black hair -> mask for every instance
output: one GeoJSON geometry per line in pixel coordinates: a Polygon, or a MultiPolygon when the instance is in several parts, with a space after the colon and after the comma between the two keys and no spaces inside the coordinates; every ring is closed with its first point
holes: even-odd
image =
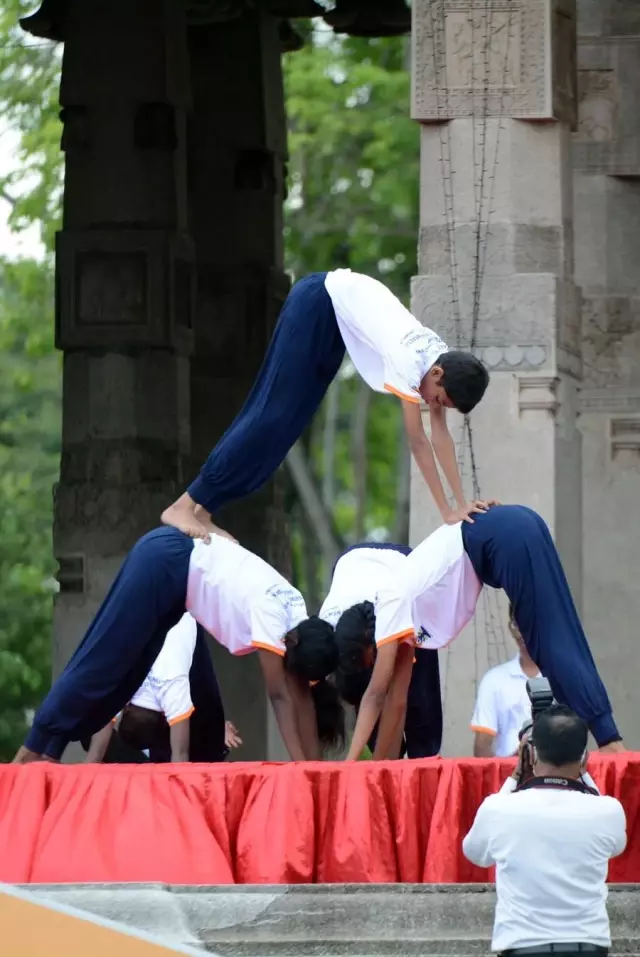
{"type": "Polygon", "coordinates": [[[324,679],[313,684],[311,688],[316,714],[316,721],[318,737],[320,741],[325,747],[338,749],[344,745],[346,735],[345,724],[345,714],[338,691],[330,681],[324,679]]]}
{"type": "Polygon", "coordinates": [[[288,644],[285,656],[285,668],[298,677],[310,682],[320,681],[336,670],[338,663],[338,653],[335,632],[331,624],[316,616],[312,616],[298,624],[297,630],[297,641],[288,644]]]}
{"type": "Polygon", "coordinates": [[[341,698],[348,704],[357,709],[360,705],[370,681],[372,673],[372,668],[365,668],[364,670],[347,673],[339,669],[336,674],[336,685],[341,698]]]}
{"type": "Polygon", "coordinates": [[[444,389],[448,397],[460,413],[467,415],[473,410],[483,397],[489,383],[489,374],[482,362],[470,353],[456,350],[442,354],[435,364],[441,368],[443,373],[439,383],[444,389]]]}
{"type": "Polygon", "coordinates": [[[338,653],[338,667],[340,675],[351,675],[361,672],[367,668],[365,657],[367,649],[374,645],[375,621],[375,612],[373,604],[369,600],[350,607],[344,612],[336,625],[335,634],[338,653]]]}
{"type": "Polygon", "coordinates": [[[345,714],[336,688],[325,679],[336,670],[338,663],[338,650],[333,626],[317,616],[311,616],[297,627],[297,641],[288,644],[285,656],[285,669],[294,675],[310,683],[316,713],[318,736],[321,743],[327,747],[340,747],[345,741],[345,714]]]}
{"type": "Polygon", "coordinates": [[[129,704],[124,709],[118,727],[118,736],[125,745],[139,751],[154,749],[164,749],[170,747],[170,732],[168,723],[164,714],[140,706],[129,704]]]}
{"type": "Polygon", "coordinates": [[[565,705],[554,704],[540,713],[534,723],[532,733],[532,743],[536,750],[539,760],[554,767],[560,767],[580,762],[587,747],[588,735],[588,726],[577,714],[565,705]]]}

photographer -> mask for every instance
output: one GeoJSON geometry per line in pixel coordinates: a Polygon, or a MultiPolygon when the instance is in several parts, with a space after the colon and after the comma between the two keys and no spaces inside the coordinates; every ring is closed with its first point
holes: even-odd
{"type": "MultiPolygon", "coordinates": [[[[492,946],[493,951],[527,957],[542,955],[607,954],[611,943],[608,915],[606,910],[608,861],[625,850],[626,824],[623,808],[615,798],[600,795],[585,771],[588,731],[586,723],[568,708],[554,703],[536,713],[536,703],[532,694],[534,721],[523,736],[518,767],[499,792],[486,798],[478,810],[473,826],[463,841],[463,852],[470,861],[483,868],[496,864],[496,909],[492,946]]],[[[542,678],[534,684],[547,684],[542,678]]]]}

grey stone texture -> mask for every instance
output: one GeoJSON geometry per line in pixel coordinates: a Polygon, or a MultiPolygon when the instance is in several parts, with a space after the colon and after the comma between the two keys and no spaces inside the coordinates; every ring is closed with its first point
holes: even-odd
{"type": "MultiPolygon", "coordinates": [[[[575,597],[580,603],[582,578],[581,498],[574,488],[581,471],[581,436],[577,427],[578,395],[582,375],[579,289],[575,286],[571,134],[575,121],[575,3],[544,0],[534,3],[415,2],[414,6],[414,116],[421,121],[421,189],[419,271],[412,288],[413,311],[423,323],[433,326],[453,348],[472,348],[493,374],[489,392],[471,418],[471,441],[455,421],[464,485],[471,496],[472,451],[482,494],[532,506],[546,518],[557,540],[575,597]],[[425,77],[440,91],[436,113],[425,107],[425,77]],[[438,56],[424,38],[437,37],[438,56]]],[[[489,592],[481,599],[475,621],[442,655],[445,719],[444,754],[469,754],[472,742],[469,726],[477,685],[487,668],[515,654],[507,629],[503,597],[489,592]]],[[[421,479],[414,475],[411,540],[418,541],[440,522],[421,479]]]]}
{"type": "MultiPolygon", "coordinates": [[[[636,581],[636,500],[640,489],[640,275],[637,250],[640,227],[640,15],[635,0],[579,0],[575,3],[425,0],[414,3],[414,115],[421,123],[422,153],[419,273],[413,284],[413,309],[420,320],[435,327],[453,347],[472,347],[492,372],[491,390],[471,418],[474,455],[482,494],[531,505],[547,520],[555,537],[575,599],[628,746],[640,745],[640,714],[632,676],[640,602],[636,581]],[[503,73],[496,74],[502,50],[503,73]]],[[[445,754],[469,754],[472,742],[468,725],[477,684],[487,667],[515,653],[506,633],[501,597],[483,597],[475,623],[442,654],[445,697],[445,754]]],[[[413,475],[412,539],[418,541],[439,523],[420,477],[413,475]]],[[[470,491],[469,439],[457,432],[465,483],[470,491]]]]}
{"type": "MultiPolygon", "coordinates": [[[[158,936],[167,944],[204,947],[208,951],[231,957],[385,957],[389,955],[434,955],[466,957],[488,953],[496,895],[492,885],[263,885],[226,887],[170,886],[158,884],[81,885],[29,885],[29,889],[37,897],[68,905],[158,936]]],[[[640,928],[637,885],[611,885],[608,902],[615,953],[640,954],[640,928]]]]}
{"type": "MultiPolygon", "coordinates": [[[[60,99],[63,110],[65,163],[64,223],[57,244],[57,345],[64,353],[63,445],[60,481],[55,492],[54,547],[60,570],[54,620],[54,673],[59,673],[82,637],[130,547],[140,535],[158,525],[162,510],[186,488],[250,390],[289,285],[282,269],[282,225],[286,148],[278,19],[252,5],[243,12],[234,4],[98,0],[89,8],[80,0],[65,4],[65,45],[60,99]]],[[[215,645],[215,664],[231,716],[242,729],[244,759],[282,758],[284,750],[267,706],[257,660],[234,660],[215,645]]],[[[287,572],[289,561],[281,480],[215,517],[248,546],[287,572]]],[[[66,759],[78,758],[79,750],[70,748],[66,759]]]]}
{"type": "Polygon", "coordinates": [[[638,251],[640,220],[640,7],[632,0],[582,0],[578,5],[580,42],[578,47],[580,123],[573,144],[576,280],[582,288],[582,345],[584,380],[579,400],[580,428],[583,439],[583,615],[598,664],[613,701],[616,714],[629,747],[640,747],[640,715],[634,679],[637,650],[637,622],[640,615],[640,595],[636,582],[638,521],[635,505],[640,488],[640,282],[638,251]]]}

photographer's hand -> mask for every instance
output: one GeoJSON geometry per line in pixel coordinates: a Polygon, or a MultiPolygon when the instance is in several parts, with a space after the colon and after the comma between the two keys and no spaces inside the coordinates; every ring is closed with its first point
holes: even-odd
{"type": "Polygon", "coordinates": [[[530,732],[526,732],[521,739],[518,752],[518,761],[513,773],[512,777],[519,786],[533,776],[533,769],[531,763],[531,756],[529,742],[530,732]]]}

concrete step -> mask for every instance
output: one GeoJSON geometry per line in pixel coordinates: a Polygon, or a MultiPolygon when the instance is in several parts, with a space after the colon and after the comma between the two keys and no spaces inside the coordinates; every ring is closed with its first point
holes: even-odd
{"type": "MultiPolygon", "coordinates": [[[[494,885],[346,885],[170,886],[158,884],[28,885],[31,893],[161,937],[168,944],[197,947],[228,957],[415,957],[475,957],[489,952],[495,898],[494,885]]],[[[615,953],[640,957],[640,885],[615,885],[610,888],[609,905],[615,953]]]]}

